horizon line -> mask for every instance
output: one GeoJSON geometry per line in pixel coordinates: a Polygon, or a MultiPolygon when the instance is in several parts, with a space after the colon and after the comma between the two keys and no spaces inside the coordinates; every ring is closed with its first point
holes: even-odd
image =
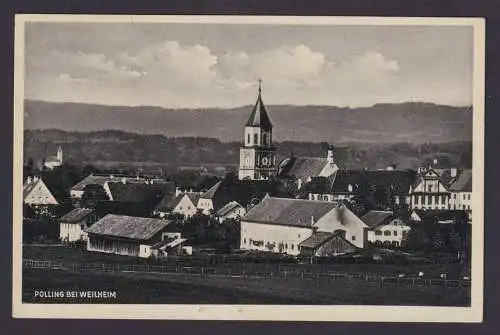
{"type": "MultiPolygon", "coordinates": [[[[157,105],[149,105],[145,104],[135,105],[129,105],[109,104],[92,102],[70,101],[55,101],[36,99],[28,98],[24,98],[25,101],[38,102],[53,104],[72,104],[89,105],[109,107],[134,108],[153,108],[173,110],[205,110],[210,109],[227,110],[245,108],[253,106],[253,104],[246,104],[229,107],[212,106],[200,107],[169,107],[157,105]]],[[[416,101],[406,100],[408,101],[396,102],[385,102],[375,103],[371,105],[349,106],[342,106],[330,104],[266,104],[266,106],[283,107],[331,107],[341,109],[353,109],[370,108],[382,105],[393,105],[414,104],[429,105],[442,106],[456,108],[473,108],[473,103],[465,104],[448,104],[426,101],[416,101]]]]}

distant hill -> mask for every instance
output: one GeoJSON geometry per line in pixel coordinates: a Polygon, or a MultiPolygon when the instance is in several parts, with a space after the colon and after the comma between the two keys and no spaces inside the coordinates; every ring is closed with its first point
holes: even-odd
{"type": "MultiPolygon", "coordinates": [[[[121,167],[134,170],[138,168],[150,170],[156,172],[163,168],[203,167],[213,171],[229,168],[234,169],[238,165],[240,141],[223,142],[218,139],[202,137],[186,137],[170,138],[160,135],[145,135],[113,130],[86,132],[70,132],[50,130],[24,130],[24,159],[38,161],[49,155],[54,155],[59,145],[63,148],[65,162],[80,166],[88,164],[108,168],[121,167]]],[[[335,159],[339,167],[357,169],[366,168],[384,168],[395,163],[400,168],[414,168],[427,165],[435,158],[445,167],[470,167],[472,160],[472,141],[465,142],[429,143],[420,144],[410,143],[397,143],[389,144],[373,143],[335,144],[335,159]]],[[[273,143],[278,147],[278,161],[290,155],[324,157],[327,152],[328,142],[297,142],[285,141],[273,143]]]]}
{"type": "MultiPolygon", "coordinates": [[[[277,141],[290,141],[348,143],[358,142],[385,143],[405,142],[416,143],[431,142],[472,141],[472,109],[468,107],[454,107],[423,103],[403,103],[401,104],[379,104],[371,107],[351,109],[328,106],[267,106],[268,112],[274,125],[274,136],[277,141]]],[[[230,109],[169,109],[147,106],[133,107],[108,106],[77,103],[55,103],[25,100],[25,129],[55,129],[84,132],[112,129],[143,134],[159,134],[169,137],[206,137],[217,138],[223,141],[240,141],[242,136],[242,128],[251,111],[252,105],[230,109]]]]}

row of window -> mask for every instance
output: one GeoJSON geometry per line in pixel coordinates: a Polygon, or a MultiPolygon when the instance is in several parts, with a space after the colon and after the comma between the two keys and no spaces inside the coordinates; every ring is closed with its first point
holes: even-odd
{"type": "MultiPolygon", "coordinates": [[[[265,246],[269,244],[272,245],[277,245],[277,243],[275,242],[266,241],[262,241],[259,245],[261,244],[265,246]]],[[[288,249],[289,246],[288,243],[281,243],[281,245],[285,248],[283,249],[288,249]]],[[[290,245],[291,250],[294,250],[295,246],[292,242],[290,245]]],[[[245,245],[247,244],[247,240],[245,237],[243,240],[243,244],[245,245]]],[[[249,239],[248,242],[249,245],[253,245],[251,239],[249,239]]],[[[257,241],[252,241],[255,242],[257,241]]],[[[279,245],[278,246],[279,248],[279,245]]]]}
{"type": "MultiPolygon", "coordinates": [[[[262,139],[262,145],[264,145],[265,146],[270,144],[269,135],[270,134],[264,133],[262,139]]],[[[254,134],[254,139],[253,144],[255,145],[259,145],[258,136],[258,134],[254,134]]],[[[251,143],[251,135],[249,134],[247,134],[247,144],[250,145],[251,143]]]]}
{"type": "Polygon", "coordinates": [[[418,205],[421,201],[422,204],[428,203],[426,204],[431,205],[433,202],[432,200],[434,199],[434,204],[445,204],[449,201],[447,201],[447,197],[444,195],[441,196],[435,195],[431,196],[423,196],[423,199],[421,199],[421,196],[415,196],[414,199],[414,204],[418,205]]]}
{"type": "MultiPolygon", "coordinates": [[[[398,231],[396,230],[393,231],[391,235],[391,231],[387,230],[383,231],[383,232],[380,230],[376,230],[375,233],[376,236],[389,236],[393,235],[394,236],[398,236],[398,231]]],[[[406,231],[403,231],[402,234],[403,237],[406,237],[407,233],[406,231]]]]}

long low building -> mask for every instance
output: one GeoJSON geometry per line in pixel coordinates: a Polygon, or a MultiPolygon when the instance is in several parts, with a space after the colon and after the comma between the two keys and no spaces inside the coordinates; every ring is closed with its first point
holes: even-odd
{"type": "Polygon", "coordinates": [[[108,214],[85,231],[88,235],[87,246],[87,250],[99,252],[140,257],[145,258],[150,257],[153,252],[153,246],[157,245],[165,239],[169,232],[175,231],[173,221],[108,214]]]}
{"type": "Polygon", "coordinates": [[[333,246],[328,250],[332,254],[341,254],[349,251],[345,247],[365,248],[368,226],[344,205],[340,203],[326,201],[280,198],[266,196],[259,204],[249,210],[247,214],[241,220],[240,250],[255,250],[298,255],[301,251],[301,245],[308,248],[320,247],[322,243],[332,240],[334,236],[348,242],[343,244],[335,243],[340,249],[333,246]],[[324,233],[320,238],[313,238],[314,244],[310,240],[306,243],[308,239],[321,232],[330,234],[327,237],[324,233]]]}

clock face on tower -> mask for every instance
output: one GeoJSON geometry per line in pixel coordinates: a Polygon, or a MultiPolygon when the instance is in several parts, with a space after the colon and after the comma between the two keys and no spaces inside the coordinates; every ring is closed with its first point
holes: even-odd
{"type": "Polygon", "coordinates": [[[267,153],[263,153],[261,157],[261,165],[265,167],[269,167],[272,166],[273,162],[272,161],[272,155],[267,153]]]}

